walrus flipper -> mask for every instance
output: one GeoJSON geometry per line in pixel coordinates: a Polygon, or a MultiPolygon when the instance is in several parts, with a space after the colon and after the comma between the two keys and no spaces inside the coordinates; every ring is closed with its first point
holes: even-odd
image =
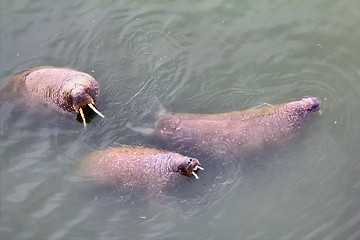
{"type": "Polygon", "coordinates": [[[134,125],[130,122],[127,122],[126,125],[126,127],[133,131],[141,134],[147,136],[149,136],[153,134],[155,130],[154,128],[139,127],[133,126],[134,125]]]}

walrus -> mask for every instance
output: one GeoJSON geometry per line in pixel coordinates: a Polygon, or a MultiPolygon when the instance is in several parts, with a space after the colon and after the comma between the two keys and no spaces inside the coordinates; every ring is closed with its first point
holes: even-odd
{"type": "Polygon", "coordinates": [[[218,157],[229,156],[233,156],[237,158],[243,158],[266,151],[279,146],[283,146],[292,139],[299,134],[312,114],[312,113],[320,110],[320,102],[315,96],[298,101],[262,108],[224,113],[210,114],[184,113],[167,113],[159,117],[155,123],[155,127],[149,134],[151,139],[166,145],[186,152],[206,154],[218,157]]]}
{"type": "Polygon", "coordinates": [[[66,114],[76,113],[80,113],[85,128],[87,126],[83,109],[89,107],[97,114],[102,117],[105,117],[94,106],[99,94],[99,89],[98,84],[94,78],[89,74],[72,69],[66,68],[47,66],[41,66],[39,67],[31,68],[11,78],[7,86],[7,89],[11,88],[16,97],[21,97],[26,104],[34,106],[47,105],[59,112],[66,114]]]}
{"type": "Polygon", "coordinates": [[[122,146],[123,147],[110,148],[93,152],[86,157],[79,167],[78,174],[95,183],[96,186],[106,187],[118,189],[135,188],[141,188],[151,190],[161,190],[170,184],[180,180],[182,175],[193,176],[198,179],[197,171],[203,169],[197,159],[184,156],[178,153],[155,149],[151,148],[122,146]]]}

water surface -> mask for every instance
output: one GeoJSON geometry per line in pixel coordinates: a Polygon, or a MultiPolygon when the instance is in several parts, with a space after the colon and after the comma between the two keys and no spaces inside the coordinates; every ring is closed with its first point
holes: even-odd
{"type": "Polygon", "coordinates": [[[1,104],[0,181],[1,239],[288,239],[360,239],[360,110],[360,43],[360,2],[355,0],[279,1],[64,1],[18,1],[2,0],[1,5],[0,66],[1,88],[13,74],[31,67],[45,65],[70,67],[92,74],[99,82],[101,93],[97,106],[106,118],[95,118],[86,129],[75,118],[56,114],[43,114],[2,99],[1,104]],[[322,102],[323,115],[315,115],[301,137],[285,150],[252,159],[263,163],[246,170],[234,163],[213,159],[199,159],[205,168],[198,181],[185,178],[183,183],[172,191],[161,196],[145,195],[134,191],[132,195],[88,189],[74,179],[75,169],[86,154],[95,150],[126,144],[160,147],[142,135],[127,128],[125,123],[148,127],[152,125],[161,103],[168,111],[179,112],[214,113],[247,109],[268,103],[277,104],[301,99],[309,96],[317,96],[322,102]]]}

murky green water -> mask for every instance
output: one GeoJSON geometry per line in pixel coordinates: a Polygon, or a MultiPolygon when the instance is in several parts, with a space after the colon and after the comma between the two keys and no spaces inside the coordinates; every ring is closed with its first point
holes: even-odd
{"type": "Polygon", "coordinates": [[[356,0],[334,1],[143,1],[24,1],[2,0],[1,5],[1,34],[0,38],[1,86],[14,74],[26,68],[43,65],[66,66],[92,74],[100,83],[101,93],[97,105],[107,118],[95,118],[86,129],[72,116],[46,115],[30,110],[19,110],[19,106],[9,101],[1,101],[0,180],[1,239],[345,239],[360,239],[360,54],[360,2],[356,0]],[[246,169],[213,159],[200,159],[205,168],[198,181],[185,180],[175,191],[161,196],[149,196],[135,193],[131,196],[96,190],[90,190],[73,179],[74,171],[84,155],[95,150],[124,144],[159,147],[143,136],[126,128],[127,121],[142,126],[151,126],[160,102],[168,111],[210,113],[247,109],[266,103],[276,104],[300,99],[306,96],[315,96],[322,100],[323,114],[314,117],[300,139],[285,151],[265,158],[261,166],[246,169]]]}

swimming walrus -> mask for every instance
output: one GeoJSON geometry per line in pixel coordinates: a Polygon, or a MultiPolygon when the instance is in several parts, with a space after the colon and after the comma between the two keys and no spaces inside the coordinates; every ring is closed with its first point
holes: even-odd
{"type": "Polygon", "coordinates": [[[105,150],[95,151],[85,158],[79,168],[79,174],[95,182],[99,186],[119,189],[130,188],[141,188],[153,190],[161,190],[169,184],[179,181],[182,175],[193,176],[197,179],[196,171],[202,169],[198,160],[194,158],[187,157],[177,153],[142,147],[132,147],[122,146],[124,147],[110,148],[105,150]]]}
{"type": "Polygon", "coordinates": [[[152,139],[179,149],[183,149],[191,153],[199,152],[208,154],[219,157],[231,154],[237,158],[251,156],[258,154],[276,147],[282,146],[298,134],[312,114],[320,109],[320,101],[314,97],[309,98],[304,98],[300,101],[296,101],[280,105],[263,108],[214,114],[179,113],[167,114],[160,117],[155,123],[155,128],[150,135],[152,139]]]}
{"type": "Polygon", "coordinates": [[[12,88],[12,90],[17,97],[21,97],[23,101],[29,105],[39,106],[40,105],[47,105],[59,112],[67,114],[74,113],[80,113],[85,127],[86,126],[86,122],[83,109],[89,107],[96,113],[102,117],[104,117],[94,106],[99,94],[99,89],[98,84],[94,78],[88,74],[68,68],[64,68],[48,66],[42,66],[29,69],[11,78],[7,87],[8,88],[12,88]]]}

